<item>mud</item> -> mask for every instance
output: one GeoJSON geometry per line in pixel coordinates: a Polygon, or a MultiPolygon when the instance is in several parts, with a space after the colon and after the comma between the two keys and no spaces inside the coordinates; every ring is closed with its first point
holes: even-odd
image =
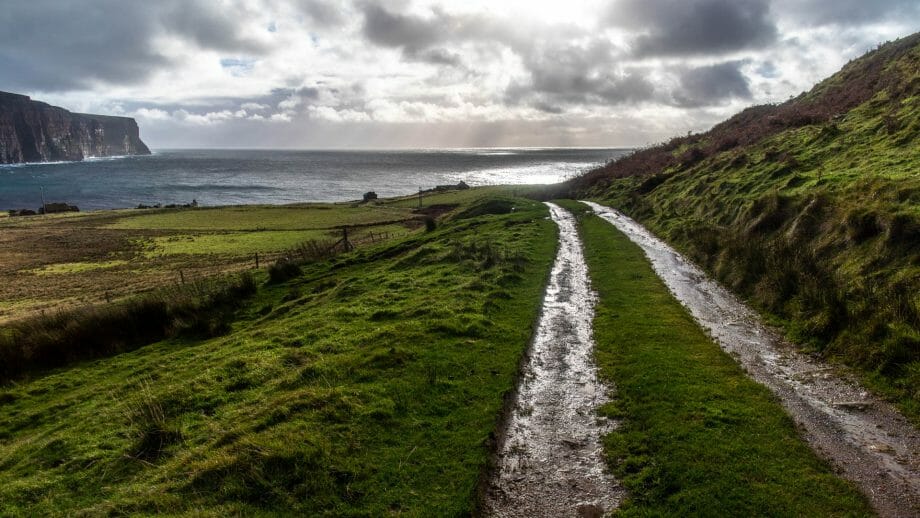
{"type": "Polygon", "coordinates": [[[780,399],[814,449],[832,463],[842,476],[856,483],[868,497],[876,511],[883,516],[920,516],[920,432],[891,406],[870,393],[851,377],[839,369],[798,351],[775,332],[763,324],[757,314],[717,283],[711,280],[698,268],[633,220],[614,210],[595,203],[585,202],[601,217],[614,225],[644,250],[655,270],[674,295],[715,339],[719,345],[742,365],[752,378],[770,388],[780,399]]]}
{"type": "Polygon", "coordinates": [[[559,227],[559,246],[543,302],[542,312],[520,380],[513,406],[498,444],[497,467],[486,492],[483,508],[484,515],[500,517],[565,516],[599,517],[617,506],[624,491],[606,470],[600,438],[615,425],[596,414],[598,406],[608,401],[608,388],[599,382],[593,358],[592,324],[595,300],[590,284],[574,217],[562,208],[548,203],[553,219],[559,227]]]}

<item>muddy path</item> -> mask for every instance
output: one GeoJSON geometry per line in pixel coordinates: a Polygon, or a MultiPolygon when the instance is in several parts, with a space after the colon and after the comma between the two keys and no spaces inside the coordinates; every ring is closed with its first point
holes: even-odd
{"type": "Polygon", "coordinates": [[[613,426],[595,414],[597,407],[608,400],[608,388],[599,382],[593,358],[594,345],[592,327],[595,299],[590,287],[587,269],[574,217],[562,208],[548,203],[553,219],[559,227],[559,246],[545,294],[539,323],[523,369],[512,407],[500,435],[495,469],[484,498],[483,511],[486,516],[506,517],[559,516],[600,516],[617,506],[624,492],[606,469],[600,438],[613,426]]]}
{"type": "Polygon", "coordinates": [[[645,251],[655,270],[675,296],[716,340],[723,349],[734,357],[754,379],[770,388],[781,400],[813,448],[830,461],[844,477],[856,483],[869,498],[877,512],[883,516],[920,516],[920,432],[891,406],[868,392],[854,380],[823,362],[800,352],[763,324],[759,316],[717,283],[711,280],[698,268],[633,220],[614,210],[595,203],[585,202],[601,217],[615,226],[645,251]]]}

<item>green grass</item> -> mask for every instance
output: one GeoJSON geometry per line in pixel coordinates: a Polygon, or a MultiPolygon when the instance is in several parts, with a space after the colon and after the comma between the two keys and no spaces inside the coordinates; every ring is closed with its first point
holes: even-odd
{"type": "Polygon", "coordinates": [[[129,261],[121,260],[109,260],[111,261],[88,262],[58,263],[31,270],[31,273],[38,275],[45,275],[66,274],[81,273],[96,270],[114,268],[127,265],[129,261]]]}
{"type": "Polygon", "coordinates": [[[578,214],[593,287],[600,296],[595,319],[596,356],[601,376],[616,388],[615,401],[602,410],[622,422],[619,428],[605,438],[604,445],[615,472],[629,491],[629,498],[618,514],[629,516],[867,516],[872,514],[865,499],[855,488],[835,476],[798,435],[792,421],[768,389],[747,378],[742,369],[705,334],[654,273],[640,249],[607,222],[584,212],[584,206],[573,202],[561,202],[578,214]]]}
{"type": "MultiPolygon", "coordinates": [[[[293,248],[302,243],[313,240],[336,241],[342,237],[341,230],[305,230],[285,231],[276,231],[226,232],[198,234],[182,234],[155,238],[144,244],[145,256],[152,257],[163,255],[196,254],[250,255],[256,252],[277,252],[293,248]]],[[[406,226],[391,224],[356,228],[349,232],[349,239],[353,241],[369,240],[371,233],[375,236],[384,235],[401,236],[412,232],[406,226]]],[[[58,265],[51,267],[57,269],[58,265]]]]}
{"type": "Polygon", "coordinates": [[[198,234],[188,234],[154,238],[149,244],[145,244],[145,255],[150,256],[184,254],[250,254],[254,252],[265,252],[278,251],[291,248],[302,242],[317,239],[330,239],[328,231],[312,230],[306,231],[279,231],[245,232],[198,234]]]}
{"type": "MultiPolygon", "coordinates": [[[[789,129],[753,145],[720,152],[690,167],[678,166],[660,173],[650,185],[650,177],[615,179],[605,186],[595,186],[586,196],[624,211],[688,256],[786,330],[788,336],[808,350],[855,368],[872,388],[895,402],[914,423],[920,424],[920,173],[920,95],[909,96],[893,104],[884,91],[835,121],[789,129]]],[[[913,84],[920,75],[919,47],[913,51],[913,84]]]]}
{"type": "Polygon", "coordinates": [[[513,385],[518,361],[528,342],[556,245],[556,231],[543,205],[520,199],[514,213],[444,221],[436,229],[304,267],[303,275],[284,284],[264,286],[238,315],[228,335],[205,340],[172,339],[110,358],[84,363],[0,388],[0,516],[127,514],[357,516],[456,516],[472,512],[476,483],[487,458],[487,444],[505,394],[513,385]]]}
{"type": "Polygon", "coordinates": [[[124,217],[110,224],[108,228],[125,229],[155,229],[208,231],[223,230],[290,230],[323,229],[344,225],[362,225],[407,219],[412,216],[408,209],[374,205],[330,204],[310,204],[282,206],[234,206],[210,208],[164,210],[124,217]]]}

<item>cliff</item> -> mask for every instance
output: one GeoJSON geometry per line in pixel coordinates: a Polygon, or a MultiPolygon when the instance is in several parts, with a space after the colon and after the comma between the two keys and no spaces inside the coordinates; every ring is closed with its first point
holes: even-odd
{"type": "Polygon", "coordinates": [[[131,118],[72,113],[62,108],[31,100],[28,96],[0,92],[0,163],[44,162],[49,161],[78,161],[88,157],[150,154],[150,149],[140,140],[137,122],[131,118]]]}

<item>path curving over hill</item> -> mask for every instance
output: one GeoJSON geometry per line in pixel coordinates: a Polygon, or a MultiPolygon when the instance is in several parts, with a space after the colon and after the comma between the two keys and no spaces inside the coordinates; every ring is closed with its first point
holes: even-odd
{"type": "Polygon", "coordinates": [[[548,203],[553,219],[559,227],[559,247],[544,298],[540,320],[522,373],[514,404],[500,439],[496,471],[485,496],[484,515],[501,517],[560,516],[601,516],[617,506],[624,491],[606,471],[601,439],[611,425],[596,414],[597,407],[607,401],[608,389],[598,379],[593,357],[594,343],[592,329],[595,299],[591,287],[574,216],[559,206],[548,203]]]}
{"type": "Polygon", "coordinates": [[[615,210],[592,202],[584,202],[644,250],[654,269],[675,296],[714,339],[745,368],[752,378],[770,388],[781,400],[813,448],[835,465],[844,477],[854,482],[864,491],[881,516],[920,516],[920,432],[888,404],[873,396],[856,382],[838,374],[831,366],[799,352],[763,324],[758,315],[699,269],[639,224],[615,210]]]}

